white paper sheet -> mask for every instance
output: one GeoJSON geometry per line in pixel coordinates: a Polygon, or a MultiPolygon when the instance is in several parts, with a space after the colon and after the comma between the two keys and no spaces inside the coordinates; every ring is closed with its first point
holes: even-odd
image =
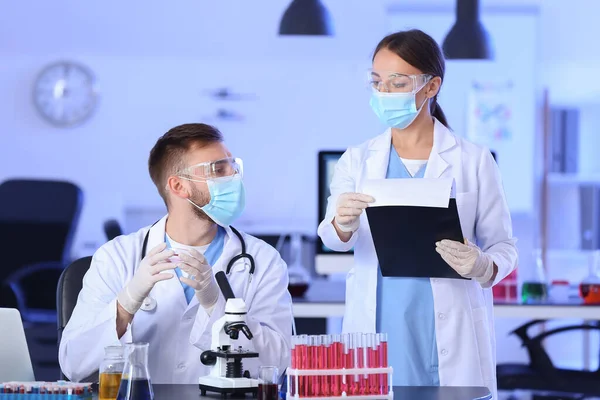
{"type": "Polygon", "coordinates": [[[454,186],[454,180],[451,178],[438,179],[422,178],[414,178],[412,179],[387,179],[365,180],[363,183],[361,193],[367,194],[375,198],[375,202],[369,206],[417,206],[447,208],[454,186]]]}

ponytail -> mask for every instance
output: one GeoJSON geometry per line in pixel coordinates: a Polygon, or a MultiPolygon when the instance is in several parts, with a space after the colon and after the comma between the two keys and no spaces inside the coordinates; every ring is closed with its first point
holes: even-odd
{"type": "Polygon", "coordinates": [[[447,119],[441,107],[438,103],[437,100],[437,96],[433,98],[433,100],[431,110],[431,115],[436,118],[439,122],[443,124],[446,128],[451,129],[447,121],[447,119]]]}

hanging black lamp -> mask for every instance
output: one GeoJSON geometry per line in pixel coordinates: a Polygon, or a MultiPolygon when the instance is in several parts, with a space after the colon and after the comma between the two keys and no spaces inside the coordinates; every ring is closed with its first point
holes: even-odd
{"type": "Polygon", "coordinates": [[[333,27],[330,14],[320,0],[293,0],[285,12],[281,20],[279,31],[279,35],[312,35],[329,36],[333,35],[333,27]]]}
{"type": "Polygon", "coordinates": [[[444,40],[442,48],[447,59],[486,59],[491,60],[494,58],[494,54],[489,35],[480,21],[479,14],[480,8],[479,0],[456,0],[456,21],[444,40]]]}

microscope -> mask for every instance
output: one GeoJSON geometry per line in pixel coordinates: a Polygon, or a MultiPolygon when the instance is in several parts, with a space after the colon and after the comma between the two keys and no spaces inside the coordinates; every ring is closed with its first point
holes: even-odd
{"type": "Polygon", "coordinates": [[[257,396],[258,380],[250,378],[250,372],[243,370],[242,360],[246,358],[258,358],[259,354],[239,347],[235,348],[234,343],[239,337],[241,331],[250,341],[253,336],[245,321],[247,310],[246,304],[242,298],[235,298],[234,294],[224,272],[221,271],[215,274],[215,278],[226,301],[225,315],[215,322],[212,327],[212,337],[211,350],[205,351],[201,354],[201,363],[211,367],[210,375],[199,378],[199,386],[202,396],[206,396],[206,392],[218,392],[225,398],[228,394],[244,396],[247,392],[257,396]]]}

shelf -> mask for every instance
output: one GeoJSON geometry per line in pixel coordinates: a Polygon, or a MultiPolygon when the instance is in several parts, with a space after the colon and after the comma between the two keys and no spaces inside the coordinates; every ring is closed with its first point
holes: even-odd
{"type": "Polygon", "coordinates": [[[552,184],[565,185],[597,184],[600,185],[600,174],[589,174],[553,173],[549,173],[548,176],[548,183],[552,184]]]}
{"type": "Polygon", "coordinates": [[[547,249],[547,255],[553,258],[573,258],[586,257],[590,255],[594,250],[580,249],[547,249]]]}

